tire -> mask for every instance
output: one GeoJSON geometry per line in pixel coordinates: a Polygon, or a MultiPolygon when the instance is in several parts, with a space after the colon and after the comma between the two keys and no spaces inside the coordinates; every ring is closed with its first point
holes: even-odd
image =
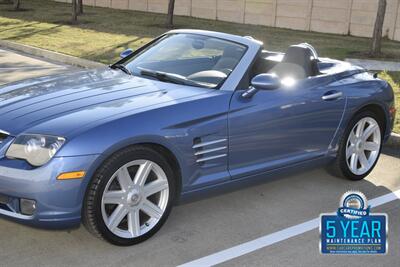
{"type": "Polygon", "coordinates": [[[84,200],[82,217],[83,223],[90,233],[115,245],[122,246],[130,246],[144,241],[151,237],[162,227],[170,213],[174,200],[176,187],[173,170],[165,158],[158,152],[146,146],[132,146],[115,153],[100,166],[90,181],[84,200]]]}
{"type": "Polygon", "coordinates": [[[329,167],[333,175],[356,181],[365,178],[374,168],[380,156],[383,140],[383,127],[382,122],[379,121],[379,117],[371,111],[366,110],[358,113],[351,119],[343,135],[339,145],[338,155],[334,163],[329,167]],[[363,131],[368,129],[374,122],[377,124],[376,131],[367,139],[368,143],[377,141],[374,145],[374,151],[369,151],[364,148],[369,147],[357,135],[357,130],[356,126],[361,125],[362,121],[366,122],[364,126],[363,131]],[[361,153],[362,150],[369,164],[362,165],[360,159],[355,156],[348,156],[354,154],[361,153]],[[357,170],[359,165],[361,169],[357,170]],[[357,145],[350,145],[354,143],[357,145]],[[350,135],[352,136],[350,141],[350,135]],[[354,153],[350,152],[354,151],[354,153]]]}

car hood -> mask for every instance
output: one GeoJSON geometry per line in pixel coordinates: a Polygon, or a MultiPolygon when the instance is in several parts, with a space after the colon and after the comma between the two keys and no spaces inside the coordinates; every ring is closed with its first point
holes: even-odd
{"type": "Polygon", "coordinates": [[[165,83],[128,75],[118,70],[103,69],[99,70],[84,71],[25,80],[0,87],[0,130],[6,131],[15,136],[23,132],[60,135],[65,136],[77,129],[82,128],[97,121],[138,110],[148,109],[164,103],[173,104],[180,99],[191,97],[210,91],[205,89],[165,83]]]}

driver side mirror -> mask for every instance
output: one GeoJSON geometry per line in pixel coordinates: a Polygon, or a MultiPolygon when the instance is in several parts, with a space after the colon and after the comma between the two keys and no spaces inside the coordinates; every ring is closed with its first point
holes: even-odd
{"type": "Polygon", "coordinates": [[[262,90],[273,90],[278,88],[281,86],[281,82],[279,77],[273,74],[271,74],[263,73],[256,76],[251,80],[251,88],[245,91],[242,95],[242,97],[248,98],[253,96],[257,91],[262,90]]]}
{"type": "Polygon", "coordinates": [[[254,77],[251,81],[251,85],[257,89],[260,90],[273,90],[278,88],[281,86],[281,82],[279,77],[273,74],[268,74],[264,73],[266,74],[260,74],[254,77]]]}
{"type": "Polygon", "coordinates": [[[128,56],[133,53],[133,50],[129,48],[125,50],[121,53],[120,54],[120,58],[122,58],[122,59],[128,56]]]}

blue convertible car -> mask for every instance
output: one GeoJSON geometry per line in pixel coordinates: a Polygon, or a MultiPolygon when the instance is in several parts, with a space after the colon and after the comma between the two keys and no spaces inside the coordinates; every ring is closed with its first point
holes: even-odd
{"type": "Polygon", "coordinates": [[[332,173],[354,180],[362,179],[372,171],[379,157],[382,145],[388,138],[393,126],[395,112],[393,91],[389,84],[363,69],[341,61],[318,57],[314,48],[307,43],[289,46],[286,53],[265,51],[262,43],[252,38],[214,32],[191,30],[174,30],[162,35],[136,51],[128,50],[121,54],[121,60],[107,68],[32,79],[6,85],[0,88],[0,215],[28,225],[50,228],[74,227],[82,223],[94,234],[116,245],[131,245],[145,240],[157,232],[166,220],[175,202],[215,191],[237,187],[308,166],[320,166],[328,164],[332,173]]]}

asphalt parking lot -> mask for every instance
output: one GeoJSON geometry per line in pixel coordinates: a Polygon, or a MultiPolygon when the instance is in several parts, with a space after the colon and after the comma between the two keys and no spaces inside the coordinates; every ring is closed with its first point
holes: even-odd
{"type": "Polygon", "coordinates": [[[44,61],[38,58],[21,54],[11,52],[0,48],[0,85],[2,84],[9,83],[15,81],[29,78],[60,73],[72,70],[76,68],[66,65],[62,64],[44,61]]]}
{"type": "MultiPolygon", "coordinates": [[[[337,209],[341,195],[348,190],[353,189],[363,191],[370,200],[396,191],[400,198],[400,148],[386,148],[374,170],[364,181],[353,182],[331,176],[323,169],[310,170],[300,174],[284,177],[259,185],[218,196],[175,207],[168,221],[158,234],[144,243],[128,248],[115,247],[93,237],[83,227],[68,231],[49,231],[33,229],[0,218],[0,266],[168,266],[206,264],[210,265],[218,263],[222,266],[400,266],[400,261],[400,199],[394,200],[378,206],[372,211],[388,213],[389,219],[389,253],[384,256],[348,256],[320,255],[319,250],[319,233],[312,220],[311,227],[302,223],[318,218],[321,213],[332,212],[337,209]],[[243,255],[235,254],[238,250],[226,250],[236,246],[243,255]],[[257,249],[257,242],[246,243],[253,240],[261,240],[257,249]]],[[[30,77],[68,71],[75,69],[68,66],[53,63],[0,49],[0,84],[30,77]]]]}

